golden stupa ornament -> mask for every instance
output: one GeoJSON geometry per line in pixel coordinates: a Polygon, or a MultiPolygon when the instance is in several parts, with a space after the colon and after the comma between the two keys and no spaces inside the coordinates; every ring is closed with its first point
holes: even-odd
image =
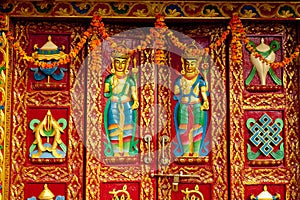
{"type": "Polygon", "coordinates": [[[59,195],[55,197],[55,196],[52,191],[48,188],[48,184],[44,184],[44,188],[42,192],[39,194],[37,198],[34,196],[26,199],[29,200],[65,200],[65,196],[63,196],[59,195]]]}
{"type": "Polygon", "coordinates": [[[258,196],[255,197],[253,194],[250,196],[250,200],[280,200],[281,198],[280,194],[276,193],[275,196],[273,196],[268,192],[266,184],[263,189],[263,193],[262,191],[258,196]]]}
{"type": "Polygon", "coordinates": [[[39,200],[54,200],[55,195],[54,195],[50,189],[49,189],[47,184],[44,185],[44,190],[42,191],[38,197],[39,200]]]}

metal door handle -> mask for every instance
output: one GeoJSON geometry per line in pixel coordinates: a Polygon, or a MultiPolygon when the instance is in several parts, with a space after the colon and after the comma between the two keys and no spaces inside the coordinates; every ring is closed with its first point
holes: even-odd
{"type": "Polygon", "coordinates": [[[162,144],[162,156],[160,162],[162,165],[167,165],[169,163],[169,159],[166,157],[165,156],[165,143],[169,142],[169,137],[167,135],[163,135],[161,138],[162,144]]]}
{"type": "Polygon", "coordinates": [[[178,186],[180,178],[199,178],[200,180],[200,175],[183,174],[183,173],[181,170],[179,174],[157,174],[151,173],[151,177],[173,177],[172,190],[174,191],[178,191],[178,186]]]}
{"type": "Polygon", "coordinates": [[[150,164],[152,160],[151,155],[151,146],[152,136],[148,134],[149,135],[145,135],[144,137],[144,141],[147,143],[148,151],[147,155],[144,157],[144,163],[146,164],[150,164]]]}

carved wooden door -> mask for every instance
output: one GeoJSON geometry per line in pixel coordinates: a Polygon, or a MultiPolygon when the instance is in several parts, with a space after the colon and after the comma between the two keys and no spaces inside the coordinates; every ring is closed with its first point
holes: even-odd
{"type": "MultiPolygon", "coordinates": [[[[130,56],[129,67],[122,68],[122,61],[129,59],[122,52],[110,47],[111,43],[103,42],[101,46],[91,51],[86,47],[67,65],[38,68],[23,61],[18,53],[12,55],[12,69],[8,70],[9,90],[7,102],[11,112],[7,118],[7,131],[12,134],[6,135],[6,148],[12,151],[5,154],[11,160],[6,160],[5,167],[9,173],[4,195],[4,199],[22,199],[33,200],[45,191],[51,191],[56,199],[130,199],[134,200],[159,199],[185,200],[190,199],[255,199],[263,198],[280,199],[299,199],[299,115],[299,66],[294,63],[282,68],[259,71],[262,65],[243,45],[243,61],[239,64],[231,62],[230,58],[235,47],[232,43],[233,39],[209,51],[210,57],[204,54],[199,60],[197,67],[201,75],[190,78],[186,75],[188,68],[183,71],[185,60],[180,59],[190,52],[181,52],[170,40],[166,41],[166,49],[160,50],[150,45],[145,50],[136,52],[130,56]],[[128,111],[136,100],[140,103],[134,111],[128,111]],[[132,99],[128,100],[123,94],[131,90],[132,99]],[[206,99],[208,108],[202,108],[206,99]],[[120,72],[118,77],[111,76],[116,72],[120,72]],[[202,91],[208,96],[203,98],[202,91]],[[202,119],[196,123],[195,119],[202,119]],[[192,103],[190,99],[197,101],[192,103]]],[[[36,59],[53,61],[70,52],[87,28],[84,23],[60,22],[56,21],[42,22],[15,20],[13,24],[16,38],[26,50],[27,54],[33,54],[36,59]]],[[[288,56],[296,45],[296,26],[292,23],[288,24],[280,23],[254,24],[249,22],[244,24],[253,48],[267,58],[280,61],[284,56],[288,56]]],[[[168,24],[170,30],[182,42],[193,48],[205,48],[218,39],[226,28],[227,23],[194,23],[186,23],[168,24]]],[[[132,22],[129,26],[107,20],[105,25],[116,44],[127,49],[138,49],[149,33],[153,24],[132,22]]]]}
{"type": "MultiPolygon", "coordinates": [[[[94,144],[94,148],[99,150],[99,159],[104,164],[96,165],[99,161],[87,155],[87,175],[91,174],[87,188],[87,194],[88,198],[116,199],[120,198],[143,199],[259,199],[267,198],[274,199],[297,199],[299,195],[297,183],[297,172],[299,168],[299,162],[296,157],[298,151],[299,103],[299,98],[296,94],[299,89],[299,78],[298,71],[292,65],[282,69],[269,69],[265,76],[265,80],[260,80],[259,63],[244,46],[242,63],[237,64],[228,60],[236,47],[233,39],[230,47],[224,44],[210,51],[211,58],[203,57],[198,67],[207,82],[209,107],[207,114],[207,124],[202,126],[200,150],[195,154],[195,146],[185,152],[184,140],[178,132],[178,98],[175,86],[178,78],[182,76],[182,62],[177,48],[170,46],[163,51],[155,51],[148,49],[136,55],[139,70],[138,89],[139,98],[137,139],[138,153],[136,158],[110,157],[105,156],[104,145],[100,140],[95,144],[97,133],[91,138],[90,145],[94,144]],[[96,183],[100,184],[100,189],[94,188],[96,183]]],[[[254,25],[250,23],[245,26],[246,30],[254,48],[265,57],[272,56],[277,60],[289,54],[289,47],[294,47],[295,26],[291,25],[284,25],[279,23],[254,25]]],[[[182,28],[177,25],[171,28],[180,32],[175,35],[186,44],[193,45],[193,39],[204,48],[218,39],[226,27],[220,24],[193,23],[190,27],[188,23],[182,28]]],[[[196,130],[195,124],[188,122],[193,120],[193,115],[188,115],[186,125],[196,130]]],[[[106,102],[102,97],[100,113],[104,113],[103,108],[106,102]]],[[[104,79],[95,85],[95,92],[98,84],[104,84],[104,79]]],[[[195,87],[187,80],[187,85],[191,88],[195,87]]],[[[187,137],[187,141],[192,141],[191,137],[187,137]]],[[[131,47],[137,44],[130,43],[131,47]]],[[[102,78],[107,77],[106,73],[102,78]]]]}
{"type": "MultiPolygon", "coordinates": [[[[126,135],[126,119],[130,112],[125,112],[125,103],[116,108],[116,112],[112,112],[115,92],[120,95],[125,94],[113,89],[119,87],[113,84],[114,77],[121,86],[122,77],[113,75],[112,71],[116,72],[118,67],[112,67],[115,61],[108,58],[114,55],[114,50],[104,44],[98,51],[98,64],[92,61],[87,71],[87,128],[86,132],[87,136],[86,193],[88,199],[208,199],[228,199],[227,136],[226,93],[225,62],[226,64],[225,44],[211,51],[212,58],[204,55],[197,67],[206,81],[209,109],[200,115],[204,122],[193,125],[189,129],[201,130],[198,134],[200,141],[189,154],[184,155],[175,147],[183,145],[177,132],[174,117],[177,101],[173,99],[175,82],[181,76],[182,66],[181,55],[185,52],[180,52],[169,40],[167,50],[159,50],[150,45],[147,49],[132,56],[128,70],[129,72],[127,79],[137,77],[136,82],[139,104],[133,139],[136,143],[137,153],[126,154],[126,137],[115,140],[114,135],[123,130],[122,135],[126,135]],[[138,69],[137,76],[133,74],[134,69],[138,69]],[[116,118],[117,124],[109,122],[116,118]]],[[[189,29],[176,27],[171,32],[193,48],[203,49],[219,37],[225,27],[220,24],[213,25],[203,24],[197,24],[197,26],[190,24],[189,29]]],[[[112,40],[121,47],[133,49],[140,45],[145,35],[150,33],[151,28],[141,28],[133,27],[118,25],[107,25],[112,32],[112,40]]],[[[196,96],[199,108],[195,113],[195,118],[199,117],[200,101],[196,96]]]]}
{"type": "MultiPolygon", "coordinates": [[[[190,81],[189,72],[190,68],[184,65],[185,59],[196,59],[188,52],[179,53],[173,46],[166,61],[166,65],[159,65],[157,69],[157,102],[158,106],[157,117],[157,131],[156,142],[158,146],[157,151],[157,168],[153,176],[157,178],[158,190],[157,199],[228,199],[227,162],[227,134],[226,125],[227,121],[226,110],[226,81],[225,68],[226,58],[225,44],[210,51],[210,56],[204,55],[200,58],[195,58],[199,60],[197,67],[200,75],[205,81],[206,92],[209,108],[201,110],[207,98],[203,96],[203,92],[196,93],[195,87],[196,81],[190,81]],[[198,107],[196,102],[198,97],[200,97],[200,107],[198,107]]],[[[171,26],[171,30],[179,31],[173,34],[181,41],[188,45],[188,49],[201,48],[207,48],[212,43],[219,38],[225,27],[221,24],[191,23],[193,24],[186,23],[185,26],[171,26]]]]}

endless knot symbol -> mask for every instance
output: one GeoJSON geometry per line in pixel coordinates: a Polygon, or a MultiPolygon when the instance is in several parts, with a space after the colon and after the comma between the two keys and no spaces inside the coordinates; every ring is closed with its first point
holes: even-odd
{"type": "Polygon", "coordinates": [[[272,152],[274,148],[273,149],[274,144],[276,146],[284,139],[279,135],[283,129],[283,123],[282,119],[278,118],[277,118],[273,124],[274,125],[270,125],[272,121],[272,119],[266,114],[264,114],[259,120],[260,124],[256,122],[253,118],[249,118],[247,121],[247,126],[253,135],[250,137],[250,141],[257,147],[261,144],[260,151],[266,156],[267,156],[272,152]],[[251,127],[251,124],[255,124],[253,125],[251,127]]]}

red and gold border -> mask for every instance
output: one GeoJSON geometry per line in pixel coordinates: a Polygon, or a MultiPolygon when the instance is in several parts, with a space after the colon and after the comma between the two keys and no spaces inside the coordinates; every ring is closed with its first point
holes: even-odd
{"type": "Polygon", "coordinates": [[[8,29],[8,17],[0,16],[0,73],[0,128],[0,188],[0,199],[3,199],[3,188],[6,184],[5,183],[5,174],[9,174],[11,168],[7,164],[10,158],[5,156],[6,153],[9,149],[9,143],[7,138],[9,134],[5,134],[9,131],[9,127],[6,126],[7,120],[7,115],[10,107],[6,100],[9,99],[10,94],[7,91],[7,74],[10,72],[9,67],[9,47],[8,40],[6,36],[6,32],[8,29]]]}
{"type": "Polygon", "coordinates": [[[87,2],[82,0],[74,1],[29,1],[18,1],[8,0],[0,4],[0,13],[1,13],[13,16],[24,16],[49,17],[56,16],[61,17],[84,16],[91,16],[97,13],[105,17],[113,17],[122,18],[126,17],[139,18],[144,18],[155,17],[156,13],[160,13],[171,18],[222,18],[230,18],[234,12],[238,12],[239,16],[245,18],[258,19],[262,18],[267,19],[273,18],[284,19],[295,19],[300,17],[300,5],[296,2],[263,2],[259,1],[255,2],[232,2],[216,1],[212,2],[198,1],[129,1],[125,1],[113,2],[109,1],[99,2],[87,2]]]}

